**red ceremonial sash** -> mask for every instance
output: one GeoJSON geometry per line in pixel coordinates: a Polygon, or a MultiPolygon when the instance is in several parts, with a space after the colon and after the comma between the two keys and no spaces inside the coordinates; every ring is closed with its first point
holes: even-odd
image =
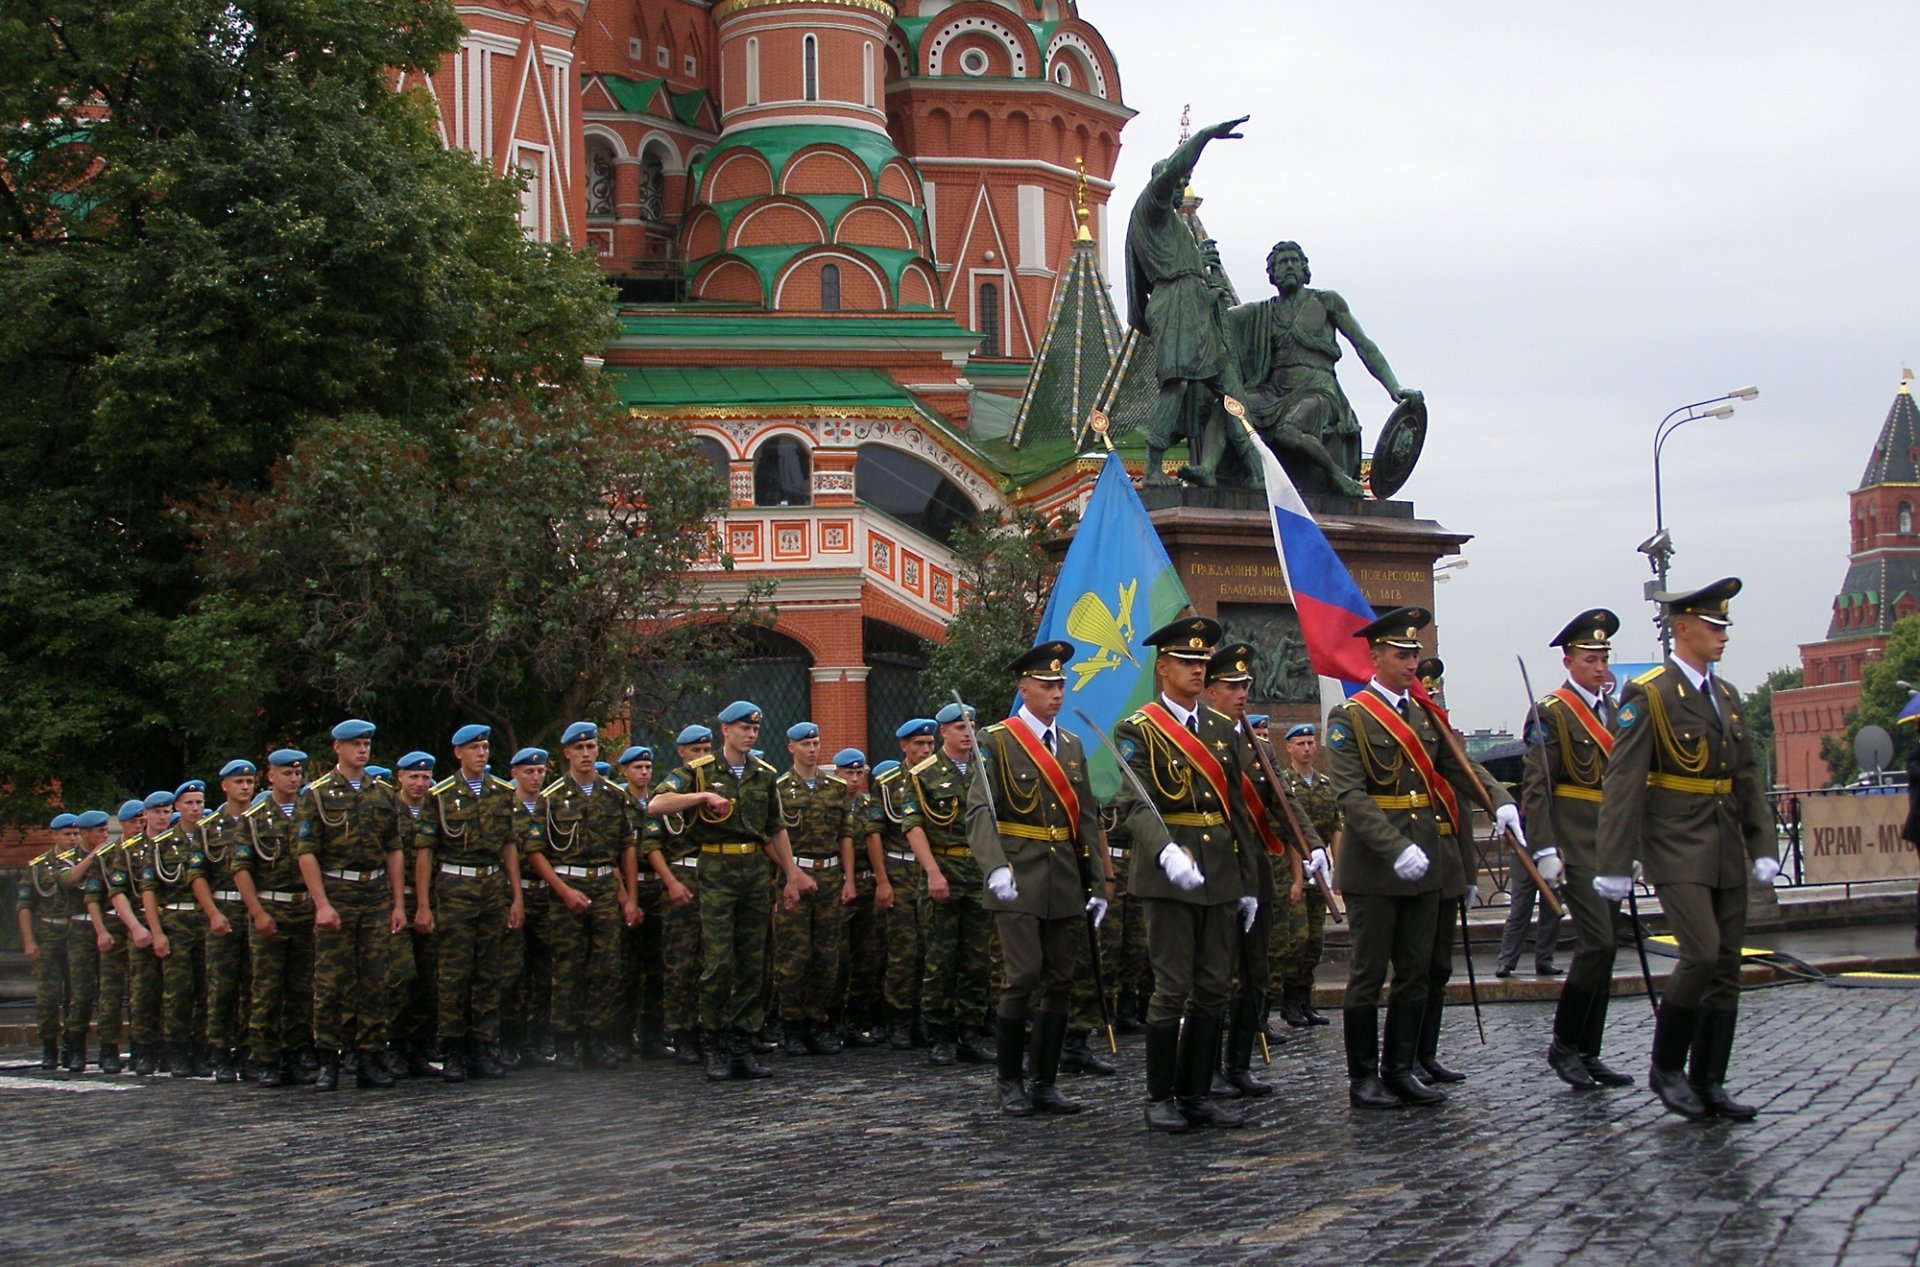
{"type": "Polygon", "coordinates": [[[1241,778],[1243,797],[1248,807],[1250,816],[1267,851],[1272,855],[1283,856],[1288,852],[1273,831],[1264,805],[1250,776],[1243,772],[1241,778]]]}
{"type": "Polygon", "coordinates": [[[1054,755],[1050,753],[1025,723],[1016,717],[1008,720],[1004,728],[1038,769],[1042,778],[1059,799],[1066,813],[1068,829],[1077,829],[1080,807],[1078,797],[1054,755]]]}
{"type": "Polygon", "coordinates": [[[1191,763],[1213,787],[1224,813],[1229,803],[1229,793],[1224,769],[1216,757],[1206,749],[1196,736],[1155,701],[1144,705],[1140,710],[1191,763]]]}
{"type": "Polygon", "coordinates": [[[1422,742],[1403,718],[1377,694],[1363,689],[1350,700],[1364,710],[1388,732],[1402,748],[1426,786],[1429,800],[1442,809],[1457,833],[1464,829],[1455,790],[1440,774],[1422,742]]]}
{"type": "Polygon", "coordinates": [[[1572,688],[1562,687],[1549,693],[1549,697],[1558,699],[1565,704],[1587,733],[1601,749],[1604,754],[1610,757],[1615,739],[1600,722],[1583,699],[1572,688]]]}

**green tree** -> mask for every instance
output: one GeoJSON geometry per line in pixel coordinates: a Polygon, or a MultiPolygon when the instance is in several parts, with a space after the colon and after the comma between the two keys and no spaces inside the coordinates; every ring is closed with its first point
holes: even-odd
{"type": "Polygon", "coordinates": [[[1769,673],[1762,685],[1744,697],[1742,710],[1747,720],[1747,729],[1765,769],[1769,787],[1774,784],[1776,743],[1770,700],[1775,691],[1797,689],[1803,685],[1803,670],[1793,667],[1782,667],[1769,673]]]}
{"type": "Polygon", "coordinates": [[[1821,756],[1828,766],[1830,781],[1836,785],[1854,782],[1860,772],[1853,756],[1854,742],[1863,726],[1876,723],[1895,735],[1897,745],[1904,747],[1914,740],[1901,732],[1912,729],[1897,725],[1895,720],[1910,698],[1910,692],[1898,684],[1902,681],[1920,683],[1920,616],[1910,616],[1895,622],[1890,632],[1887,646],[1881,658],[1867,664],[1862,674],[1860,704],[1846,715],[1844,736],[1825,736],[1821,743],[1821,756]]]}
{"type": "Polygon", "coordinates": [[[1047,546],[1072,530],[1073,518],[1049,520],[1033,511],[1021,510],[970,526],[956,534],[952,543],[965,602],[948,626],[946,641],[931,650],[920,681],[932,708],[949,702],[955,690],[987,718],[998,718],[1014,689],[1002,666],[1033,645],[1040,618],[1058,572],[1062,553],[1047,546]]]}

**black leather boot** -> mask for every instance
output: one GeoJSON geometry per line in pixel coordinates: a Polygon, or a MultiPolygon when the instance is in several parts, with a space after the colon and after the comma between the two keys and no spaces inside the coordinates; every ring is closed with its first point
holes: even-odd
{"type": "Polygon", "coordinates": [[[86,1066],[86,1050],[84,1033],[68,1042],[68,1051],[64,1066],[67,1071],[73,1073],[83,1072],[86,1066]]]}
{"type": "Polygon", "coordinates": [[[762,1079],[772,1077],[774,1071],[759,1061],[753,1036],[745,1031],[734,1031],[731,1037],[732,1047],[730,1070],[733,1077],[744,1079],[762,1079]]]}
{"type": "Polygon", "coordinates": [[[795,1021],[784,1024],[784,1053],[789,1057],[803,1057],[811,1053],[809,1043],[810,1025],[801,1021],[795,1021]]]}
{"type": "Polygon", "coordinates": [[[167,1070],[170,1077],[178,1079],[195,1077],[195,1062],[186,1047],[174,1044],[167,1044],[166,1049],[167,1070]]]}
{"type": "Polygon", "coordinates": [[[1692,1049],[1693,1060],[1689,1083],[1709,1114],[1739,1121],[1752,1120],[1759,1112],[1755,1107],[1733,1100],[1724,1090],[1724,1081],[1730,1058],[1737,1017],[1735,1010],[1715,1008],[1704,1012],[1692,1049]]]}
{"type": "Polygon", "coordinates": [[[1299,988],[1299,1004],[1301,1012],[1306,1018],[1310,1026],[1331,1026],[1330,1019],[1318,1011],[1313,1005],[1311,986],[1299,988]]]}
{"type": "Polygon", "coordinates": [[[1302,1007],[1300,993],[1296,988],[1288,988],[1282,992],[1279,1007],[1280,1016],[1287,1026],[1297,1028],[1307,1027],[1310,1023],[1302,1007]]]}
{"type": "Polygon", "coordinates": [[[813,1022],[809,1024],[808,1048],[814,1055],[840,1055],[845,1048],[840,1036],[840,1027],[827,1022],[813,1022]]]}
{"type": "Polygon", "coordinates": [[[1033,1014],[1030,1058],[1032,1079],[1030,1098],[1033,1109],[1040,1114],[1075,1114],[1083,1109],[1080,1103],[1066,1099],[1057,1089],[1056,1081],[1065,1039],[1068,1019],[1065,1013],[1042,1011],[1033,1014]]]}
{"type": "Polygon", "coordinates": [[[674,1058],[677,1063],[689,1065],[702,1064],[704,1059],[702,1051],[703,1039],[700,1031],[688,1029],[675,1032],[673,1036],[674,1058]]]}
{"type": "Polygon", "coordinates": [[[235,1049],[227,1048],[217,1050],[212,1077],[216,1083],[232,1084],[239,1082],[239,1063],[235,1049]]]}
{"type": "Polygon", "coordinates": [[[705,1031],[702,1040],[704,1075],[709,1082],[726,1081],[731,1075],[730,1051],[725,1035],[722,1031],[705,1031]]]}
{"type": "Polygon", "coordinates": [[[1448,1068],[1437,1059],[1437,1045],[1444,1015],[1444,999],[1437,991],[1429,994],[1422,1011],[1417,1050],[1418,1064],[1425,1070],[1428,1082],[1440,1084],[1466,1081],[1466,1075],[1448,1068]]]}
{"type": "Polygon", "coordinates": [[[462,1040],[453,1040],[448,1044],[441,1063],[440,1076],[444,1081],[451,1083],[461,1083],[468,1080],[468,1073],[465,1053],[470,1045],[462,1040]]]}
{"type": "Polygon", "coordinates": [[[117,1043],[104,1042],[100,1045],[97,1062],[102,1073],[117,1074],[121,1072],[124,1066],[117,1043]]]}
{"type": "Polygon", "coordinates": [[[1257,1016],[1251,996],[1246,996],[1235,1008],[1225,1039],[1225,1079],[1235,1090],[1235,1094],[1250,1098],[1268,1095],[1275,1088],[1252,1075],[1251,1063],[1256,1034],[1257,1016]]]}
{"type": "Polygon", "coordinates": [[[1591,1005],[1592,993],[1571,981],[1563,988],[1556,1009],[1550,1044],[1546,1054],[1547,1061],[1557,1076],[1569,1085],[1582,1090],[1598,1089],[1600,1084],[1587,1070],[1581,1046],[1585,1042],[1586,1016],[1591,1005]]]}
{"type": "MultiPolygon", "coordinates": [[[[469,1040],[466,1056],[466,1066],[469,1077],[486,1080],[494,1080],[504,1077],[507,1070],[497,1054],[496,1045],[475,1037],[469,1040]]],[[[459,1044],[452,1044],[445,1054],[445,1059],[450,1059],[459,1052],[459,1044]]]]}
{"type": "Polygon", "coordinates": [[[658,1061],[674,1058],[675,1052],[668,1039],[663,1020],[659,1017],[642,1018],[641,1027],[641,1038],[638,1053],[643,1060],[658,1061]]]}
{"type": "Polygon", "coordinates": [[[157,1072],[157,1058],[151,1045],[135,1043],[132,1047],[132,1058],[131,1067],[134,1074],[141,1077],[152,1076],[157,1072]]]}
{"type": "Polygon", "coordinates": [[[1390,1000],[1385,1021],[1385,1055],[1381,1079],[1387,1090],[1411,1106],[1422,1107],[1438,1105],[1447,1099],[1446,1094],[1421,1081],[1414,1071],[1422,1031],[1423,1013],[1405,1004],[1395,1005],[1390,1000]]]}
{"type": "Polygon", "coordinates": [[[928,1063],[937,1066],[950,1066],[956,1062],[955,1042],[957,1026],[941,1027],[928,1050],[928,1063]]]}
{"type": "Polygon", "coordinates": [[[579,1072],[583,1066],[580,1050],[580,1042],[578,1033],[566,1032],[554,1034],[553,1043],[552,1068],[562,1072],[579,1072]]]}
{"type": "Polygon", "coordinates": [[[42,1054],[39,1068],[44,1071],[53,1071],[60,1067],[64,1054],[60,1049],[59,1040],[55,1038],[44,1038],[42,1042],[42,1054]]]}
{"type": "Polygon", "coordinates": [[[1192,1126],[1231,1128],[1243,1126],[1247,1120],[1245,1114],[1222,1107],[1210,1095],[1212,1077],[1218,1066],[1221,1025],[1218,1017],[1189,1012],[1186,1017],[1179,1053],[1175,1090],[1180,1111],[1192,1126]]]}
{"type": "Polygon", "coordinates": [[[1189,1124],[1174,1098],[1181,1024],[1176,1020],[1148,1021],[1145,1027],[1145,1066],[1148,1103],[1144,1117],[1148,1129],[1171,1133],[1180,1133],[1189,1130],[1189,1124]]]}
{"type": "Polygon", "coordinates": [[[1007,1116],[1022,1117],[1033,1116],[1035,1109],[1023,1080],[1023,1065],[1027,1044],[1027,1022],[1000,1016],[998,1020],[996,1052],[996,1089],[1001,1113],[1007,1116]]]}
{"type": "Polygon", "coordinates": [[[1619,1087],[1632,1086],[1635,1082],[1631,1076],[1613,1069],[1600,1059],[1609,1002],[1607,993],[1596,991],[1591,995],[1591,1005],[1586,1015],[1584,1032],[1580,1045],[1584,1064],[1590,1076],[1604,1087],[1619,1087]]]}
{"type": "Polygon", "coordinates": [[[381,1057],[384,1053],[364,1049],[360,1054],[355,1076],[357,1087],[364,1089],[386,1089],[395,1085],[395,1080],[381,1057]]]}
{"type": "Polygon", "coordinates": [[[603,1070],[617,1069],[624,1061],[617,1040],[603,1031],[590,1031],[583,1042],[585,1060],[590,1067],[603,1070]]]}
{"type": "Polygon", "coordinates": [[[914,1046],[906,1013],[895,1011],[890,1014],[886,1025],[885,1042],[891,1050],[902,1051],[909,1049],[914,1046]]]}
{"type": "Polygon", "coordinates": [[[990,1064],[995,1062],[995,1055],[989,1040],[987,1031],[981,1028],[962,1024],[957,1029],[957,1040],[955,1044],[955,1054],[960,1063],[977,1064],[990,1064]]]}
{"type": "Polygon", "coordinates": [[[1650,1087],[1669,1111],[1692,1120],[1701,1120],[1708,1116],[1708,1110],[1687,1079],[1685,1068],[1689,1052],[1697,1032],[1701,1015],[1697,1009],[1681,1007],[1667,1001],[1661,1004],[1656,1020],[1649,1080],[1650,1087]]]}
{"type": "Polygon", "coordinates": [[[330,1051],[322,1054],[318,1068],[318,1073],[312,1084],[318,1092],[331,1092],[337,1090],[340,1076],[340,1054],[330,1051]]]}
{"type": "Polygon", "coordinates": [[[1090,1034],[1086,1031],[1075,1031],[1066,1038],[1059,1067],[1066,1072],[1100,1076],[1107,1076],[1115,1073],[1115,1066],[1092,1047],[1090,1034]]]}
{"type": "Polygon", "coordinates": [[[1343,1011],[1343,1032],[1350,1083],[1350,1104],[1354,1109],[1383,1110],[1404,1107],[1403,1101],[1386,1088],[1379,1075],[1379,1008],[1346,1007],[1343,1011]]]}

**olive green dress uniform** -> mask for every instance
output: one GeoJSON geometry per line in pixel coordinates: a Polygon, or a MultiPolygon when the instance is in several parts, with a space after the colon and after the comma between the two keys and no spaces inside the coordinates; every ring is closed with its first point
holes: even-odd
{"type": "Polygon", "coordinates": [[[231,838],[233,871],[247,874],[260,907],[274,923],[271,933],[263,932],[247,920],[251,974],[247,1029],[249,1054],[265,1082],[275,1086],[291,1077],[293,1060],[313,1044],[315,951],[314,904],[304,885],[297,862],[295,813],[297,802],[283,806],[269,795],[247,809],[231,838]]]}
{"type": "Polygon", "coordinates": [[[524,854],[545,853],[549,864],[568,886],[587,896],[593,905],[576,915],[549,892],[549,910],[552,969],[551,1024],[564,1061],[577,1043],[586,1044],[584,1056],[607,1068],[618,1061],[612,1045],[623,916],[618,903],[616,874],[626,852],[638,848],[624,790],[608,778],[596,778],[590,792],[570,774],[564,774],[543,790],[541,815],[526,827],[521,846],[524,854]]]}
{"type": "Polygon", "coordinates": [[[896,1050],[909,1046],[908,1029],[920,1008],[923,959],[915,894],[920,872],[904,834],[901,809],[908,796],[908,774],[903,765],[873,778],[868,809],[868,835],[878,834],[886,875],[895,896],[892,907],[878,912],[877,921],[884,959],[883,996],[887,1014],[888,1043],[896,1050]]]}
{"type": "Polygon", "coordinates": [[[335,768],[310,783],[299,796],[295,816],[295,857],[314,856],[320,867],[327,899],[340,916],[340,928],[315,928],[314,1038],[325,1063],[343,1051],[361,1051],[364,1081],[366,1059],[385,1041],[390,1009],[387,1001],[396,936],[389,930],[393,899],[388,868],[403,866],[403,845],[399,834],[397,793],[391,785],[373,776],[362,776],[357,789],[335,768]]]}
{"type": "Polygon", "coordinates": [[[224,804],[209,809],[198,828],[201,862],[194,872],[207,882],[216,908],[227,920],[231,928],[225,936],[214,936],[209,928],[205,950],[207,1013],[206,1041],[215,1054],[217,1079],[232,1081],[234,1054],[244,1043],[247,1032],[247,1010],[249,998],[249,916],[234,883],[233,847],[242,827],[242,819],[224,804]]]}
{"type": "Polygon", "coordinates": [[[176,1078],[191,1073],[192,1055],[203,1037],[194,1030],[195,997],[205,972],[206,919],[195,898],[192,885],[195,871],[204,868],[204,858],[193,836],[176,825],[148,842],[138,884],[141,894],[152,893],[158,906],[160,927],[169,944],[169,954],[159,961],[163,987],[163,1030],[169,1068],[176,1078]]]}
{"type": "MultiPolygon", "coordinates": [[[[79,852],[72,849],[60,849],[34,859],[22,873],[16,888],[16,909],[28,911],[38,954],[35,966],[36,1030],[44,1050],[43,1068],[52,1069],[67,1052],[55,1052],[64,1032],[63,1019],[70,1006],[69,944],[72,925],[69,903],[60,885],[60,873],[78,861],[79,852]]],[[[91,928],[84,932],[91,946],[91,928]]]]}
{"type": "Polygon", "coordinates": [[[827,1027],[834,1008],[834,990],[840,979],[844,939],[841,846],[850,842],[854,829],[849,813],[851,794],[846,779],[822,769],[809,784],[789,771],[777,777],[777,792],[796,865],[812,876],[818,888],[802,897],[791,912],[776,905],[773,914],[773,964],[775,989],[790,1053],[797,1035],[811,1049],[839,1049],[839,1040],[827,1027]]]}
{"type": "Polygon", "coordinates": [[[698,849],[700,880],[698,895],[703,957],[699,988],[699,1016],[709,1044],[732,1046],[743,1052],[750,1036],[760,1029],[765,1016],[761,993],[770,913],[765,846],[783,827],[775,770],[762,759],[749,755],[739,774],[712,753],[676,768],[656,784],[655,795],[671,792],[713,792],[732,803],[723,814],[699,805],[685,812],[685,838],[698,849]]]}
{"type": "Polygon", "coordinates": [[[967,807],[972,763],[964,770],[943,752],[937,752],[909,770],[900,811],[903,833],[917,826],[925,833],[933,858],[947,882],[950,896],[943,902],[929,897],[924,870],[916,881],[923,970],[919,1002],[931,1034],[951,1042],[983,1033],[989,1008],[991,928],[983,899],[984,872],[968,841],[967,807]]]}
{"type": "Polygon", "coordinates": [[[477,791],[459,772],[433,785],[416,826],[414,847],[432,854],[433,964],[436,977],[436,1034],[444,1052],[468,1042],[496,1045],[501,1041],[502,976],[510,898],[502,851],[514,845],[514,788],[511,783],[483,771],[477,791]]]}
{"type": "MultiPolygon", "coordinates": [[[[128,1005],[128,1036],[136,1073],[153,1073],[160,1058],[160,1046],[163,1040],[163,983],[161,963],[150,948],[136,946],[128,935],[124,987],[128,1005]]],[[[148,865],[151,842],[143,831],[122,844],[120,866],[109,870],[109,901],[115,893],[128,899],[136,919],[143,918],[139,884],[143,869],[148,865]]]]}
{"type": "MultiPolygon", "coordinates": [[[[1301,902],[1286,904],[1283,928],[1276,928],[1277,951],[1273,959],[1272,990],[1281,997],[1283,1013],[1291,1024],[1294,1009],[1309,1019],[1315,970],[1323,957],[1327,906],[1317,884],[1304,883],[1301,902]]],[[[1276,765],[1285,784],[1324,845],[1335,840],[1341,828],[1340,812],[1330,777],[1319,773],[1309,780],[1278,760],[1276,765]]]]}
{"type": "MultiPolygon", "coordinates": [[[[1722,1088],[1735,1030],[1750,867],[1758,858],[1777,858],[1777,835],[1764,795],[1764,778],[1738,691],[1714,675],[1706,678],[1711,697],[1692,686],[1680,663],[1672,659],[1629,682],[1620,702],[1616,743],[1608,767],[1595,838],[1599,874],[1624,878],[1636,858],[1656,891],[1678,946],[1678,962],[1661,1000],[1654,1037],[1653,1065],[1656,1090],[1688,1063],[1687,1080],[1709,1111],[1743,1118],[1753,1111],[1727,1101],[1722,1088]]],[[[1739,583],[1731,578],[1693,594],[1669,600],[1669,614],[1704,614],[1722,619],[1739,583]]]]}
{"type": "MultiPolygon", "coordinates": [[[[1439,1062],[1437,1048],[1444,1017],[1446,987],[1452,977],[1454,948],[1459,939],[1459,920],[1468,896],[1477,886],[1479,863],[1471,832],[1442,835],[1436,863],[1441,876],[1440,904],[1428,957],[1426,997],[1421,1010],[1416,1059],[1431,1083],[1461,1082],[1466,1077],[1439,1062]]],[[[1481,764],[1468,762],[1482,786],[1511,803],[1511,795],[1481,764]]],[[[1463,788],[1460,794],[1464,814],[1469,803],[1463,788]]]]}

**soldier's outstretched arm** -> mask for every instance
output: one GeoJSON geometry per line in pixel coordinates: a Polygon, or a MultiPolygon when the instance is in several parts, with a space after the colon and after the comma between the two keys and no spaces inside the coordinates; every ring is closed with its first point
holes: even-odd
{"type": "Polygon", "coordinates": [[[1332,291],[1320,291],[1319,295],[1324,306],[1339,332],[1347,338],[1367,370],[1395,400],[1421,399],[1421,392],[1402,387],[1382,352],[1364,331],[1343,297],[1332,291]]]}

